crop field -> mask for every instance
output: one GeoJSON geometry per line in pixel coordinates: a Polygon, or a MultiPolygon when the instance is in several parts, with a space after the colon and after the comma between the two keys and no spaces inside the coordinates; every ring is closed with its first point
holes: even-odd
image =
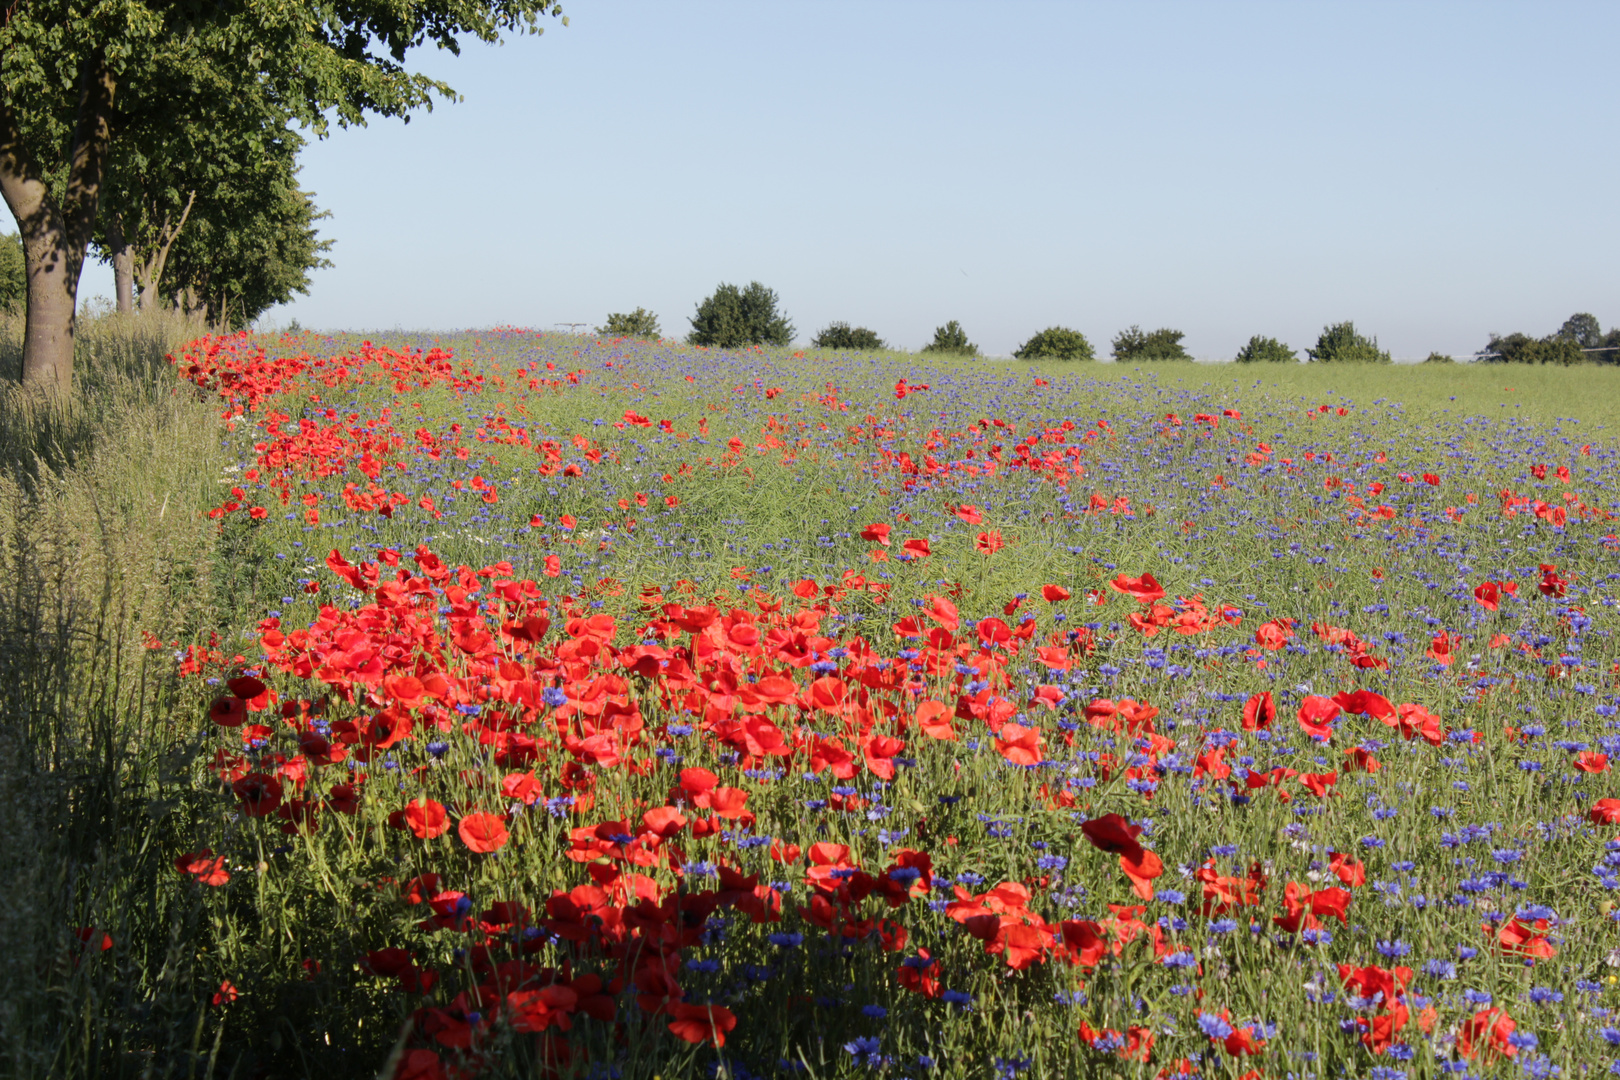
{"type": "MultiPolygon", "coordinates": [[[[507,330],[447,338],[203,337],[173,354],[173,426],[121,444],[123,502],[185,556],[96,556],[164,595],[119,623],[129,640],[118,687],[29,714],[102,717],[82,736],[40,718],[34,760],[85,745],[142,761],[96,795],[101,832],[36,916],[38,951],[0,1028],[17,1075],[747,1078],[1274,1078],[1583,1077],[1620,1071],[1620,654],[1620,369],[1029,364],[882,354],[733,351],[507,330]],[[136,722],[96,702],[142,701],[136,722]]],[[[63,521],[110,536],[107,486],[63,521]]],[[[26,559],[21,511],[6,520],[8,566],[26,559]]]]}

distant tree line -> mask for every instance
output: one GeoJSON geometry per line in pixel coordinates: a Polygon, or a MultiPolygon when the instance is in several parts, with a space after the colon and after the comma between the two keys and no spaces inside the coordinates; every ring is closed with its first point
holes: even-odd
{"type": "MultiPolygon", "coordinates": [[[[756,280],[743,289],[724,282],[697,306],[686,341],[693,344],[722,348],[790,345],[794,326],[778,309],[778,294],[756,280]]],[[[1479,356],[1487,362],[1524,363],[1620,363],[1620,327],[1604,333],[1593,315],[1581,313],[1569,317],[1556,333],[1537,339],[1521,333],[1492,335],[1479,356]]],[[[1233,359],[1239,363],[1393,363],[1392,355],[1348,320],[1325,326],[1302,360],[1297,351],[1275,337],[1253,335],[1233,359]]],[[[1180,330],[1163,328],[1145,331],[1133,324],[1111,339],[1111,357],[1117,362],[1191,361],[1180,330]]],[[[1053,325],[1031,336],[1012,354],[1020,360],[1095,361],[1095,347],[1080,330],[1053,325]]],[[[875,331],[836,320],[813,335],[811,346],[824,350],[877,351],[889,347],[875,331]]],[[[634,312],[610,314],[596,332],[605,336],[657,339],[660,335],[657,316],[639,306],[634,312]]],[[[922,352],[978,357],[979,349],[956,319],[939,326],[922,352]]],[[[0,302],[4,301],[7,262],[0,256],[0,302]]],[[[1426,363],[1454,363],[1449,355],[1430,353],[1426,363]]]]}
{"type": "Polygon", "coordinates": [[[1556,332],[1541,338],[1533,338],[1523,333],[1517,332],[1503,336],[1492,332],[1481,354],[1481,360],[1496,363],[1521,363],[1570,365],[1583,363],[1620,364],[1620,328],[1611,329],[1606,335],[1602,330],[1597,319],[1589,313],[1576,313],[1565,320],[1556,332]]]}

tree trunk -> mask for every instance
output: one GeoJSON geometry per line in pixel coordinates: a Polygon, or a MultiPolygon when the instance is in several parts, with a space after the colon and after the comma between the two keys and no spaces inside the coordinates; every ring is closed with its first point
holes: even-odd
{"type": "Polygon", "coordinates": [[[146,312],[158,310],[161,304],[159,286],[172,245],[181,233],[195,202],[196,192],[192,190],[178,220],[171,229],[166,215],[158,234],[158,248],[142,263],[141,311],[146,312]]]}
{"type": "Polygon", "coordinates": [[[52,198],[44,172],[24,142],[20,125],[9,103],[0,99],[0,191],[18,223],[24,245],[27,287],[27,318],[23,354],[23,384],[49,392],[65,394],[71,387],[78,284],[95,219],[109,140],[108,118],[117,83],[100,52],[86,58],[81,69],[80,99],[70,151],[67,185],[60,205],[52,198]]]}
{"type": "Polygon", "coordinates": [[[112,262],[114,271],[117,309],[119,314],[132,314],[134,310],[133,289],[134,256],[122,229],[121,215],[113,213],[108,222],[108,239],[112,252],[112,262]]]}

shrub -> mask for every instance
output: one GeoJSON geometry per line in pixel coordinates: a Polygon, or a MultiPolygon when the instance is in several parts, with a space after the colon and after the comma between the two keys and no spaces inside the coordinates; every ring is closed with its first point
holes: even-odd
{"type": "Polygon", "coordinates": [[[755,280],[744,289],[722,282],[713,294],[698,305],[696,313],[690,320],[693,329],[687,340],[692,344],[724,348],[736,348],[757,345],[787,346],[791,341],[794,331],[792,324],[777,308],[777,293],[755,280]]]}
{"type": "Polygon", "coordinates": [[[1119,334],[1112,342],[1112,354],[1118,362],[1133,362],[1179,360],[1191,361],[1191,357],[1179,342],[1184,335],[1181,331],[1164,328],[1145,333],[1137,326],[1133,325],[1119,334]]]}
{"type": "Polygon", "coordinates": [[[1484,352],[1491,355],[1482,356],[1483,361],[1495,363],[1555,364],[1570,366],[1588,362],[1588,356],[1575,340],[1555,334],[1544,338],[1536,339],[1522,333],[1513,333],[1505,337],[1491,336],[1484,352]]]}
{"type": "Polygon", "coordinates": [[[978,354],[978,346],[968,341],[965,333],[956,320],[950,320],[946,325],[936,328],[933,341],[922,348],[921,352],[950,353],[974,356],[978,354]]]}
{"type": "Polygon", "coordinates": [[[1014,353],[1015,358],[1028,360],[1049,358],[1070,361],[1092,361],[1095,357],[1093,346],[1082,332],[1063,327],[1054,326],[1035,334],[1014,353]]]}
{"type": "Polygon", "coordinates": [[[1282,363],[1296,363],[1298,359],[1296,352],[1275,338],[1255,335],[1240,349],[1235,358],[1236,362],[1243,363],[1261,362],[1282,363]]]}
{"type": "Polygon", "coordinates": [[[1451,364],[1455,363],[1454,358],[1449,355],[1433,351],[1425,358],[1424,363],[1434,363],[1451,364]]]}
{"type": "Polygon", "coordinates": [[[1368,339],[1355,330],[1353,322],[1347,321],[1325,327],[1314,348],[1306,350],[1311,361],[1319,363],[1378,363],[1387,364],[1393,362],[1389,353],[1378,348],[1376,338],[1368,339]]]}
{"type": "Polygon", "coordinates": [[[812,342],[813,347],[820,349],[832,349],[872,351],[885,349],[887,344],[873,331],[863,327],[850,327],[847,322],[835,321],[817,333],[812,342]]]}
{"type": "Polygon", "coordinates": [[[19,310],[23,307],[26,297],[26,278],[23,246],[19,236],[15,234],[0,234],[0,311],[19,310]]]}
{"type": "Polygon", "coordinates": [[[624,337],[650,339],[658,339],[661,335],[658,318],[655,314],[638,306],[633,313],[610,313],[607,317],[605,324],[596,330],[599,335],[610,337],[624,337]]]}

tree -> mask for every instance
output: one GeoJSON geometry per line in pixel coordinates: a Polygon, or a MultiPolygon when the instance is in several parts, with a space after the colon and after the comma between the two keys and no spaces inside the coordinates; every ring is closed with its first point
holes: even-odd
{"type": "Polygon", "coordinates": [[[1180,344],[1183,333],[1177,330],[1164,328],[1145,333],[1138,326],[1134,325],[1120,333],[1112,342],[1112,355],[1118,362],[1133,362],[1175,360],[1191,361],[1191,357],[1180,344]]]}
{"type": "Polygon", "coordinates": [[[1589,356],[1575,340],[1556,334],[1538,339],[1517,332],[1503,337],[1492,334],[1483,352],[1482,359],[1487,362],[1504,363],[1577,365],[1588,362],[1589,356]]]}
{"type": "Polygon", "coordinates": [[[731,284],[721,283],[713,294],[698,305],[696,313],[690,320],[692,328],[687,340],[692,344],[723,348],[737,348],[758,345],[788,346],[795,331],[790,321],[777,310],[777,293],[755,280],[742,290],[731,284]]]}
{"type": "Polygon", "coordinates": [[[1431,352],[1422,363],[1445,364],[1453,364],[1456,362],[1452,356],[1434,351],[1431,352]]]}
{"type": "Polygon", "coordinates": [[[597,333],[602,336],[611,337],[624,337],[648,339],[658,339],[661,335],[658,318],[655,314],[639,306],[631,313],[610,313],[607,317],[605,325],[597,328],[597,333]]]}
{"type": "Polygon", "coordinates": [[[165,300],[210,322],[242,330],[270,308],[291,300],[294,293],[308,293],[309,271],[332,264],[323,256],[333,242],[320,240],[314,222],[329,215],[316,208],[309,193],[297,188],[294,175],[287,175],[251,201],[233,207],[234,213],[221,219],[195,215],[169,256],[167,281],[160,293],[165,300]]]}
{"type": "Polygon", "coordinates": [[[236,86],[213,77],[207,67],[186,67],[153,89],[153,110],[120,123],[124,152],[109,159],[94,245],[99,257],[113,265],[119,311],[133,310],[137,284],[143,310],[178,301],[216,320],[242,326],[268,307],[289,300],[294,291],[307,291],[308,271],[328,263],[321,255],[331,244],[316,240],[313,222],[323,216],[297,185],[297,156],[306,141],[292,129],[293,117],[262,85],[236,86]]]}
{"type": "Polygon", "coordinates": [[[1236,362],[1243,363],[1261,362],[1280,363],[1298,363],[1298,358],[1296,352],[1275,338],[1255,335],[1240,349],[1235,358],[1236,362]]]}
{"type": "Polygon", "coordinates": [[[1598,347],[1601,351],[1588,354],[1599,364],[1620,364],[1620,328],[1612,328],[1605,336],[1598,347]]]}
{"type": "Polygon", "coordinates": [[[957,354],[971,356],[978,356],[978,347],[969,341],[964,331],[956,320],[951,320],[943,326],[937,327],[932,342],[922,348],[922,352],[957,354]]]}
{"type": "Polygon", "coordinates": [[[1378,348],[1376,338],[1368,339],[1355,330],[1353,322],[1346,321],[1325,327],[1314,348],[1306,350],[1311,362],[1322,363],[1393,363],[1389,353],[1378,348]]]}
{"type": "Polygon", "coordinates": [[[887,347],[884,341],[872,330],[862,327],[851,327],[847,322],[835,321],[817,333],[812,342],[813,347],[820,349],[833,349],[857,351],[873,351],[882,350],[887,347]]]}
{"type": "Polygon", "coordinates": [[[1604,339],[1598,320],[1590,313],[1576,313],[1566,320],[1554,336],[1570,340],[1583,349],[1600,347],[1604,339]]]}
{"type": "Polygon", "coordinates": [[[1094,348],[1082,332],[1055,325],[1036,334],[1013,353],[1016,358],[1028,360],[1041,359],[1055,359],[1067,361],[1092,361],[1095,357],[1094,348]]]}
{"type": "Polygon", "coordinates": [[[14,311],[21,307],[26,297],[26,277],[23,247],[18,234],[0,234],[0,311],[14,311]]]}
{"type": "Polygon", "coordinates": [[[165,122],[224,132],[244,128],[234,114],[271,99],[292,118],[324,136],[333,118],[341,127],[362,122],[367,115],[402,116],[455,93],[445,84],[404,68],[407,51],[429,42],[458,53],[462,36],[496,42],[504,31],[537,31],[540,16],[561,13],[555,0],[337,0],[198,3],[185,0],[28,0],[0,10],[0,192],[18,222],[25,251],[28,321],[24,342],[24,383],[63,392],[71,380],[78,283],[109,176],[133,155],[164,156],[165,122]],[[206,122],[206,106],[183,97],[186,86],[216,84],[222,92],[202,95],[207,107],[223,106],[216,130],[206,122]]]}

